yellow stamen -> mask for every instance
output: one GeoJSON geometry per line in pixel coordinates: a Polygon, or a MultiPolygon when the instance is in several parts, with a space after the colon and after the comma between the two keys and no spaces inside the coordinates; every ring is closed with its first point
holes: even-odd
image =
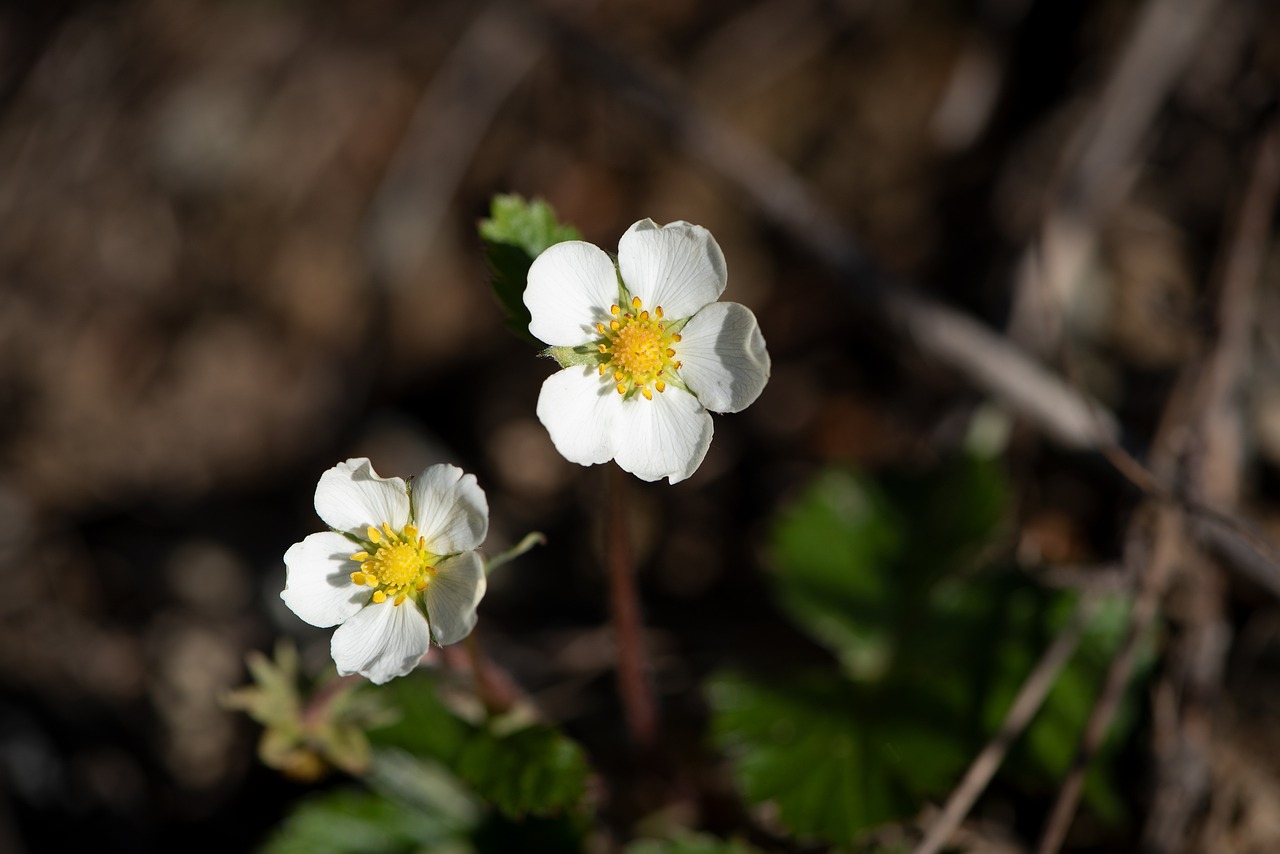
{"type": "Polygon", "coordinates": [[[350,555],[349,559],[357,562],[362,562],[368,560],[370,556],[366,551],[360,551],[351,555],[350,555]]]}
{"type": "Polygon", "coordinates": [[[409,524],[404,527],[403,532],[407,541],[411,541],[418,538],[418,530],[414,525],[409,524]]]}
{"type": "Polygon", "coordinates": [[[363,586],[365,582],[365,578],[364,573],[357,571],[351,573],[350,578],[353,583],[358,586],[363,586]]]}
{"type": "MultiPolygon", "coordinates": [[[[667,332],[667,326],[659,321],[666,315],[661,306],[656,306],[651,310],[644,310],[641,297],[633,297],[630,302],[633,313],[613,304],[609,310],[614,319],[596,326],[603,337],[596,342],[596,348],[601,357],[598,372],[601,377],[610,376],[618,393],[624,396],[639,391],[641,396],[650,401],[658,378],[664,376],[668,369],[675,367],[674,359],[676,351],[673,345],[681,339],[679,335],[667,332]]],[[[666,389],[664,384],[658,391],[666,389]]]]}
{"type": "Polygon", "coordinates": [[[671,340],[678,343],[682,340],[682,335],[676,333],[671,336],[671,340]]]}
{"type": "Polygon", "coordinates": [[[407,598],[407,594],[401,593],[395,597],[393,605],[397,606],[401,605],[405,600],[407,598]]]}
{"type": "Polygon", "coordinates": [[[396,541],[398,538],[392,530],[388,522],[383,522],[382,529],[387,538],[391,541],[396,541]]]}
{"type": "Polygon", "coordinates": [[[424,591],[428,586],[429,582],[426,580],[422,580],[415,585],[415,589],[419,591],[424,591]]]}
{"type": "Polygon", "coordinates": [[[659,393],[663,393],[665,391],[666,383],[660,380],[655,383],[655,388],[659,393]]]}
{"type": "Polygon", "coordinates": [[[382,535],[378,529],[370,525],[367,530],[368,539],[376,544],[381,541],[382,535]]]}
{"type": "Polygon", "coordinates": [[[381,590],[376,590],[372,596],[372,601],[377,604],[381,604],[386,601],[387,596],[385,592],[381,590]]]}

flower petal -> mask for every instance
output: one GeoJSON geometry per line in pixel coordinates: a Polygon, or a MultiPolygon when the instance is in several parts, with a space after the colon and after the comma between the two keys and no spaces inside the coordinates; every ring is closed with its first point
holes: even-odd
{"type": "Polygon", "coordinates": [[[438,555],[448,555],[477,548],[484,540],[488,529],[488,507],[487,500],[474,475],[466,474],[456,466],[442,464],[428,467],[412,483],[412,492],[414,521],[429,550],[438,555]]]}
{"type": "Polygon", "coordinates": [[[691,316],[704,306],[717,300],[727,285],[727,268],[723,253],[712,235],[705,228],[685,222],[676,222],[660,227],[648,218],[634,224],[620,239],[618,262],[623,281],[632,295],[640,298],[648,310],[661,306],[666,316],[675,319],[691,316]]]}
{"type": "Polygon", "coordinates": [[[750,310],[737,303],[725,302],[708,305],[692,317],[681,331],[681,341],[677,346],[677,358],[683,363],[678,374],[705,408],[718,412],[739,412],[757,399],[769,378],[771,362],[757,320],[750,310]]]}
{"type": "Polygon", "coordinates": [[[550,246],[535,259],[529,270],[523,299],[531,314],[529,330],[535,337],[552,346],[576,346],[598,338],[595,323],[611,319],[609,308],[620,300],[617,273],[612,260],[605,252],[592,244],[581,241],[567,241],[550,246]]]}
{"type": "Polygon", "coordinates": [[[283,557],[287,568],[286,586],[280,595],[288,607],[305,622],[321,628],[339,624],[353,616],[369,599],[370,591],[351,583],[350,575],[357,567],[348,557],[359,548],[341,534],[325,532],[311,535],[290,547],[283,557]]]}
{"type": "Polygon", "coordinates": [[[619,400],[613,385],[603,379],[589,367],[570,367],[553,374],[544,381],[539,397],[536,410],[539,419],[548,431],[557,451],[569,461],[583,465],[607,462],[613,455],[611,434],[619,400]]]}
{"type": "Polygon", "coordinates": [[[477,606],[488,588],[481,559],[475,551],[468,551],[448,559],[436,567],[436,575],[431,579],[424,596],[431,630],[437,644],[446,645],[458,642],[470,634],[477,620],[477,606]]]}
{"type": "Polygon", "coordinates": [[[338,464],[321,475],[315,494],[315,507],[318,514],[331,528],[363,538],[367,527],[389,523],[393,529],[399,530],[408,522],[410,506],[405,481],[400,477],[384,478],[378,476],[367,458],[354,458],[338,464]]]}
{"type": "Polygon", "coordinates": [[[410,600],[398,606],[389,600],[379,604],[369,604],[336,630],[331,641],[331,654],[341,676],[359,672],[379,685],[412,671],[429,647],[430,635],[427,621],[420,609],[410,600]]]}
{"type": "Polygon", "coordinates": [[[713,432],[712,418],[694,396],[679,388],[669,387],[666,392],[654,395],[652,401],[636,395],[624,401],[615,419],[615,459],[619,466],[643,480],[652,481],[665,477],[673,484],[690,477],[701,463],[709,448],[713,432]]]}

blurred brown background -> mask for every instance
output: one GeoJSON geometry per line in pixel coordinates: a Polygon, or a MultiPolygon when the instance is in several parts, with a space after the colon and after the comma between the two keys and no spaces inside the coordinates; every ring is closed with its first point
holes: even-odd
{"type": "MultiPolygon", "coordinates": [[[[773,381],[750,411],[716,419],[716,441],[700,472],[680,487],[638,487],[645,593],[669,726],[693,742],[700,736],[699,675],[722,663],[812,654],[770,606],[756,549],[773,510],[822,463],[922,465],[959,441],[978,395],[965,378],[859,310],[849,279],[810,251],[767,202],[785,207],[795,181],[825,207],[815,225],[854,241],[862,259],[1031,346],[1042,340],[1018,326],[1019,259],[1058,210],[1094,242],[1086,284],[1064,298],[1067,334],[1086,386],[1118,414],[1135,449],[1148,442],[1173,378],[1208,329],[1208,293],[1258,134],[1274,100],[1280,31],[1271,3],[804,0],[495,3],[164,0],[47,2],[0,9],[0,567],[0,851],[45,851],[90,840],[101,851],[250,849],[303,790],[256,765],[253,725],[218,708],[217,693],[244,681],[243,655],[290,634],[317,667],[327,657],[327,632],[311,632],[279,604],[284,548],[319,527],[309,503],[318,473],[345,456],[370,455],[381,473],[406,475],[444,459],[477,473],[493,505],[492,552],[539,528],[551,542],[496,578],[480,613],[486,649],[559,720],[601,754],[621,735],[611,687],[603,580],[590,545],[603,475],[560,460],[532,412],[548,364],[503,329],[474,229],[494,192],[541,196],[606,250],[636,218],[700,222],[720,240],[730,267],[729,297],[756,310],[774,361],[773,381]],[[1183,7],[1191,36],[1166,32],[1111,114],[1100,106],[1144,16],[1155,6],[1183,7]],[[1079,162],[1080,138],[1130,116],[1100,164],[1079,162]]],[[[1040,440],[1034,421],[1016,423],[1009,454],[1022,500],[1013,544],[1029,563],[1091,564],[1115,559],[1131,496],[1095,457],[1040,440]]],[[[1280,304],[1272,276],[1259,294],[1257,360],[1248,389],[1246,500],[1255,519],[1274,519],[1280,457],[1280,304]]],[[[1247,585],[1232,598],[1234,628],[1263,637],[1278,615],[1272,600],[1247,585]]],[[[1274,726],[1251,726],[1280,700],[1255,686],[1236,732],[1246,744],[1276,744],[1274,726]]],[[[1280,803],[1280,768],[1253,765],[1265,817],[1280,803]]]]}

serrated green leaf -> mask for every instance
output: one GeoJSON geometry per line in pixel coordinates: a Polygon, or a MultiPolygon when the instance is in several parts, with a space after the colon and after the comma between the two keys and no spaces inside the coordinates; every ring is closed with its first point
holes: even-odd
{"type": "Polygon", "coordinates": [[[588,770],[586,758],[578,745],[550,727],[534,726],[500,737],[481,732],[467,742],[457,760],[457,773],[475,788],[476,792],[508,816],[547,815],[573,809],[581,804],[585,793],[588,770]]]}
{"type": "MultiPolygon", "coordinates": [[[[914,752],[900,733],[911,735],[910,708],[898,709],[893,727],[884,724],[889,718],[874,706],[873,699],[853,685],[819,674],[782,685],[766,685],[746,677],[722,674],[711,681],[708,692],[714,712],[713,735],[732,761],[736,781],[751,803],[775,802],[782,822],[802,839],[821,839],[837,844],[852,844],[867,828],[910,813],[915,808],[919,768],[913,766],[914,752]]],[[[959,762],[959,754],[953,749],[951,766],[959,762]]]]}
{"type": "Polygon", "coordinates": [[[517,195],[495,195],[491,202],[490,217],[479,222],[478,230],[486,248],[486,258],[492,274],[492,287],[506,314],[509,328],[521,337],[536,343],[528,331],[530,315],[523,301],[529,267],[537,256],[554,244],[568,240],[582,239],[576,228],[559,222],[554,211],[548,203],[539,199],[529,201],[517,195]]]}

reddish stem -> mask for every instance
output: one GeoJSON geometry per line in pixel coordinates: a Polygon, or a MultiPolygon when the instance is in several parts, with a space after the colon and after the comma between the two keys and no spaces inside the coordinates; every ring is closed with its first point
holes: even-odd
{"type": "Polygon", "coordinates": [[[627,474],[616,466],[610,466],[610,497],[607,551],[611,588],[611,602],[617,652],[617,670],[618,686],[632,743],[641,747],[652,745],[655,741],[658,721],[649,678],[649,665],[643,642],[643,628],[631,545],[627,474]]]}

